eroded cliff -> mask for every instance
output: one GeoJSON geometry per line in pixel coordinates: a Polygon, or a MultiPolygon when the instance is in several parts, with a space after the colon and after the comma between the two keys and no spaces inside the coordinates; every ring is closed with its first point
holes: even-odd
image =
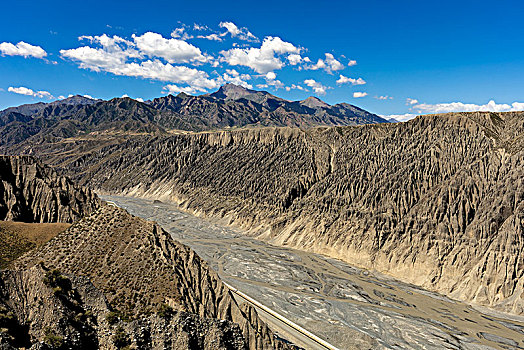
{"type": "Polygon", "coordinates": [[[95,194],[90,189],[76,185],[66,177],[57,175],[54,170],[41,164],[38,160],[30,156],[0,156],[0,220],[31,222],[59,222],[70,223],[77,220],[95,210],[99,205],[99,201],[95,194]]]}
{"type": "Polygon", "coordinates": [[[150,137],[142,136],[105,140],[102,147],[90,140],[77,140],[60,145],[63,151],[45,156],[47,162],[62,166],[66,172],[83,183],[105,192],[173,200],[196,213],[225,218],[230,222],[249,229],[252,234],[272,242],[331,255],[354,264],[387,272],[397,277],[458,298],[516,313],[524,313],[522,294],[524,282],[522,248],[524,183],[523,112],[497,113],[483,112],[425,116],[406,123],[310,129],[306,130],[279,128],[150,137]]]}
{"type": "MultiPolygon", "coordinates": [[[[133,334],[146,327],[153,348],[162,348],[162,343],[168,343],[170,348],[186,348],[178,343],[177,332],[185,334],[181,339],[191,338],[191,333],[197,340],[187,343],[187,349],[200,342],[205,349],[212,349],[222,343],[228,345],[219,348],[286,349],[285,345],[274,338],[273,334],[251,309],[237,304],[228,288],[223,285],[216,273],[189,248],[173,240],[170,235],[154,223],[132,216],[122,209],[105,205],[90,215],[75,223],[70,228],[41,247],[17,260],[14,264],[15,271],[30,271],[41,264],[73,276],[86,276],[107,300],[107,308],[118,314],[120,319],[129,321],[121,326],[133,334]],[[181,323],[171,322],[155,330],[146,322],[152,314],[162,315],[167,312],[177,316],[181,323]],[[218,329],[208,337],[207,332],[213,327],[218,329]],[[181,321],[186,313],[189,321],[181,321]],[[241,345],[235,332],[241,335],[241,345]],[[164,342],[153,337],[154,333],[164,342]],[[238,332],[233,328],[238,324],[238,332]]],[[[138,335],[129,339],[141,339],[138,335]]]]}

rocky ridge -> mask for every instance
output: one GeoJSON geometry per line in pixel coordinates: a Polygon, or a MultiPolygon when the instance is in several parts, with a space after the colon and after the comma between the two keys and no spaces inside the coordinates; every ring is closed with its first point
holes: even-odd
{"type": "MultiPolygon", "coordinates": [[[[242,349],[286,349],[286,345],[274,339],[273,334],[250,307],[236,303],[227,287],[222,284],[215,272],[190,249],[172,239],[170,235],[154,223],[131,216],[124,210],[105,204],[95,212],[72,225],[69,229],[41,247],[19,258],[14,264],[14,272],[8,272],[4,280],[4,288],[0,288],[4,296],[3,304],[16,316],[19,324],[30,324],[29,334],[32,340],[42,340],[42,333],[38,331],[54,322],[45,322],[45,314],[61,317],[59,313],[41,306],[43,310],[17,301],[21,298],[31,299],[31,289],[39,286],[28,286],[32,275],[44,267],[56,269],[66,276],[82,276],[98,295],[95,299],[97,308],[82,298],[91,298],[92,294],[85,296],[80,291],[68,293],[74,296],[80,294],[77,304],[86,305],[85,309],[74,312],[93,315],[99,322],[93,322],[92,342],[103,348],[113,348],[114,339],[106,336],[109,332],[115,333],[119,327],[110,327],[109,313],[114,314],[115,324],[123,329],[129,343],[140,348],[167,348],[242,349]],[[25,276],[14,281],[12,275],[20,273],[25,276]],[[21,290],[22,297],[12,295],[14,290],[21,290]],[[27,313],[41,318],[37,320],[29,319],[27,313]],[[8,283],[14,283],[15,287],[9,287],[8,283]]],[[[75,336],[69,334],[66,327],[57,322],[59,328],[52,331],[75,346],[75,336]]]]}
{"type": "Polygon", "coordinates": [[[307,128],[320,125],[351,125],[388,122],[385,119],[352,105],[343,103],[332,106],[322,102],[311,103],[311,99],[303,101],[287,101],[263,91],[255,91],[231,84],[226,84],[215,93],[197,96],[192,96],[182,93],[176,96],[170,95],[143,102],[127,98],[115,98],[107,101],[90,99],[78,96],[46,104],[42,103],[9,108],[0,112],[0,151],[5,151],[15,146],[26,148],[36,144],[50,144],[64,139],[92,134],[163,134],[175,131],[191,132],[229,128],[272,126],[290,126],[307,128]]]}
{"type": "Polygon", "coordinates": [[[376,269],[396,277],[457,298],[519,314],[524,312],[522,293],[524,286],[522,246],[523,220],[524,118],[521,112],[499,113],[480,112],[425,116],[406,123],[310,129],[272,128],[155,137],[141,136],[111,141],[93,151],[81,140],[64,145],[63,157],[54,152],[46,158],[48,162],[66,167],[68,172],[82,183],[105,192],[172,200],[198,214],[221,218],[250,230],[251,234],[275,243],[327,254],[360,266],[376,269]]]}
{"type": "Polygon", "coordinates": [[[0,220],[5,220],[29,222],[59,222],[70,223],[95,210],[99,205],[99,201],[94,192],[84,187],[77,186],[68,178],[58,175],[53,169],[46,167],[33,157],[29,156],[19,156],[13,157],[0,155],[0,220]]]}

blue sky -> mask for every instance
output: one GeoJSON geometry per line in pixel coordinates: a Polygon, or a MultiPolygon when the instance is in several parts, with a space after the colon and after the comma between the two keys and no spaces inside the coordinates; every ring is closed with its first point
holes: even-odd
{"type": "Polygon", "coordinates": [[[127,95],[145,100],[180,91],[197,94],[216,90],[223,83],[234,82],[257,89],[263,89],[287,99],[296,100],[315,95],[329,103],[347,102],[381,115],[404,115],[461,110],[524,110],[524,4],[520,1],[332,1],[328,2],[304,1],[227,2],[221,1],[45,1],[22,1],[2,3],[3,16],[0,25],[0,108],[81,94],[105,99],[127,95]]]}

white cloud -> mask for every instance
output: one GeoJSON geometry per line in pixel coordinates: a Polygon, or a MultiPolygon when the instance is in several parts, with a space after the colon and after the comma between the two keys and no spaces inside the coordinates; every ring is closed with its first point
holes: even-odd
{"type": "Polygon", "coordinates": [[[364,97],[368,95],[366,92],[354,92],[353,95],[354,98],[360,98],[364,97]]]}
{"type": "Polygon", "coordinates": [[[407,98],[406,101],[406,105],[413,105],[418,104],[419,101],[417,99],[407,98]]]}
{"type": "Polygon", "coordinates": [[[356,79],[347,77],[341,74],[336,82],[336,83],[340,85],[341,84],[350,83],[353,85],[363,85],[367,83],[361,78],[356,79]]]}
{"type": "Polygon", "coordinates": [[[416,117],[417,115],[418,114],[407,113],[405,114],[389,115],[381,116],[384,118],[389,120],[390,119],[395,119],[396,121],[403,122],[410,120],[416,117]]]}
{"type": "Polygon", "coordinates": [[[177,28],[171,33],[171,37],[177,39],[186,40],[191,39],[194,37],[186,32],[186,30],[185,26],[182,27],[177,28]]]}
{"type": "Polygon", "coordinates": [[[357,61],[355,60],[351,60],[348,62],[348,66],[351,66],[349,67],[357,65],[357,61]]]}
{"type": "Polygon", "coordinates": [[[60,51],[62,57],[78,62],[80,68],[92,70],[98,72],[103,71],[122,76],[127,76],[164,81],[191,86],[195,89],[209,89],[217,87],[217,82],[209,77],[206,72],[190,67],[165,63],[156,58],[144,61],[144,55],[161,57],[169,61],[180,61],[184,62],[196,60],[208,60],[201,53],[199,49],[178,39],[165,39],[161,35],[149,32],[141,36],[133,36],[134,43],[116,36],[111,38],[105,35],[94,37],[81,36],[81,39],[87,39],[94,43],[99,43],[102,47],[96,47],[85,46],[74,49],[60,51]]]}
{"type": "Polygon", "coordinates": [[[316,81],[312,79],[306,79],[305,81],[304,79],[304,84],[308,86],[313,89],[314,92],[320,95],[324,95],[325,94],[327,89],[331,89],[330,88],[323,85],[321,83],[316,81]]]}
{"type": "Polygon", "coordinates": [[[201,31],[209,30],[209,27],[205,25],[200,25],[196,23],[194,23],[193,28],[194,30],[201,31]]]}
{"type": "Polygon", "coordinates": [[[134,42],[139,50],[150,57],[160,57],[171,63],[187,63],[193,61],[206,62],[207,58],[202,54],[200,49],[191,44],[187,43],[186,41],[174,38],[170,39],[163,38],[159,33],[148,32],[140,36],[133,35],[134,42]]]}
{"type": "Polygon", "coordinates": [[[290,91],[295,89],[303,91],[309,91],[300,85],[293,84],[290,86],[285,87],[286,91],[290,91]]]}
{"type": "Polygon", "coordinates": [[[46,98],[50,99],[54,98],[49,92],[45,91],[33,91],[33,90],[26,87],[9,87],[7,91],[12,92],[18,94],[29,96],[41,98],[46,98]]]}
{"type": "Polygon", "coordinates": [[[249,67],[259,73],[264,74],[275,70],[280,69],[284,66],[284,62],[276,56],[288,53],[300,53],[300,48],[296,47],[292,44],[284,41],[278,37],[266,37],[263,41],[260,48],[235,48],[225,51],[220,52],[223,57],[223,60],[229,64],[235,66],[239,65],[249,67]]]}
{"type": "Polygon", "coordinates": [[[290,65],[294,66],[300,64],[303,60],[303,58],[298,54],[291,54],[287,56],[287,60],[288,60],[290,65]]]}
{"type": "Polygon", "coordinates": [[[386,95],[382,95],[384,96],[376,96],[373,98],[380,100],[393,100],[394,98],[390,96],[386,95]]]}
{"type": "Polygon", "coordinates": [[[241,74],[237,71],[234,69],[226,69],[226,73],[222,74],[217,80],[217,84],[221,85],[225,83],[231,83],[242,86],[249,89],[251,89],[254,87],[252,85],[246,82],[246,80],[250,80],[251,76],[248,74],[241,74]]]}
{"type": "Polygon", "coordinates": [[[26,58],[29,57],[43,58],[47,55],[46,51],[39,46],[35,46],[21,41],[16,44],[5,42],[0,43],[0,51],[2,55],[15,56],[22,56],[26,58]]]}
{"type": "Polygon", "coordinates": [[[220,22],[219,26],[226,29],[231,35],[231,37],[237,38],[241,40],[248,41],[258,42],[259,40],[256,36],[251,33],[248,29],[244,27],[240,28],[233,23],[231,22],[220,22]]]}
{"type": "Polygon", "coordinates": [[[524,110],[524,102],[515,102],[510,105],[508,104],[497,104],[494,100],[490,100],[487,104],[481,105],[475,104],[471,104],[459,102],[446,103],[432,104],[418,103],[413,105],[412,108],[424,113],[437,113],[460,112],[488,111],[493,112],[521,111],[524,110]]]}
{"type": "Polygon", "coordinates": [[[265,79],[272,80],[276,79],[276,74],[273,72],[268,72],[265,77],[267,78],[265,79]]]}
{"type": "Polygon", "coordinates": [[[205,39],[213,41],[218,41],[220,42],[224,40],[224,39],[217,34],[215,33],[211,33],[213,34],[205,35],[200,35],[196,37],[198,38],[205,39]]]}
{"type": "Polygon", "coordinates": [[[332,73],[332,71],[336,71],[341,70],[345,68],[343,64],[342,64],[337,60],[334,57],[331,53],[325,53],[325,59],[318,59],[317,63],[313,65],[310,65],[304,66],[304,69],[309,70],[317,70],[322,69],[329,73],[332,73]]]}
{"type": "Polygon", "coordinates": [[[164,87],[164,93],[175,94],[179,94],[177,93],[183,92],[187,94],[193,94],[202,91],[198,89],[190,86],[182,87],[179,86],[175,84],[169,84],[164,87]]]}

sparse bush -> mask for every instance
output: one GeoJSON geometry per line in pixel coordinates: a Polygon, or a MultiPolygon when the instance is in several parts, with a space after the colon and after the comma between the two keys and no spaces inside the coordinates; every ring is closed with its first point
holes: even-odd
{"type": "Polygon", "coordinates": [[[111,311],[107,313],[105,317],[106,321],[111,325],[113,325],[117,323],[119,319],[119,313],[117,312],[111,311]]]}
{"type": "Polygon", "coordinates": [[[157,315],[162,318],[166,319],[172,317],[172,316],[174,313],[174,309],[170,306],[166,304],[162,303],[164,304],[161,304],[157,312],[157,315]]]}
{"type": "Polygon", "coordinates": [[[52,329],[48,328],[45,331],[44,340],[43,338],[44,343],[52,349],[59,349],[63,347],[64,342],[63,338],[57,335],[52,329]]]}
{"type": "Polygon", "coordinates": [[[72,287],[70,280],[62,275],[60,271],[56,269],[47,272],[46,273],[43,279],[44,284],[48,286],[53,288],[54,295],[62,294],[71,291],[72,287]]]}
{"type": "Polygon", "coordinates": [[[113,342],[115,346],[119,349],[122,349],[130,345],[130,340],[127,334],[123,328],[122,327],[118,327],[115,332],[113,336],[113,342]]]}

